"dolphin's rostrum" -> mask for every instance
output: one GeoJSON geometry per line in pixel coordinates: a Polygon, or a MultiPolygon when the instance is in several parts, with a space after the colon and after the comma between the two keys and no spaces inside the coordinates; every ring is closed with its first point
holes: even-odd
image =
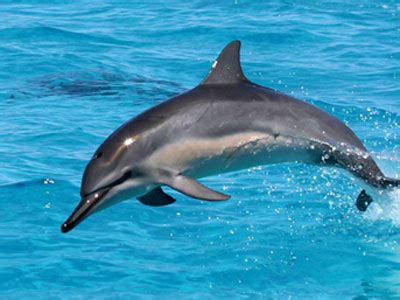
{"type": "MultiPolygon", "coordinates": [[[[278,92],[251,82],[243,74],[239,59],[240,41],[233,41],[223,49],[206,78],[194,89],[170,99],[148,110],[125,123],[106,139],[96,152],[87,166],[83,176],[81,191],[81,202],[62,227],[63,232],[69,231],[89,215],[125,199],[135,197],[144,204],[154,206],[168,205],[176,201],[172,197],[164,193],[161,187],[165,185],[193,198],[211,201],[227,200],[230,196],[213,190],[199,183],[196,179],[207,176],[262,165],[291,161],[327,165],[335,165],[345,168],[372,187],[379,189],[397,186],[400,181],[388,178],[383,174],[366,149],[350,128],[334,117],[314,106],[278,92]]],[[[363,212],[373,199],[363,190],[357,200],[357,207],[363,212]]]]}

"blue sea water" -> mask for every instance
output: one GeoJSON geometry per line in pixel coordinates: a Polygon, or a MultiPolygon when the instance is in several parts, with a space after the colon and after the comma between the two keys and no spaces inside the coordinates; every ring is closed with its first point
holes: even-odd
{"type": "Polygon", "coordinates": [[[193,87],[203,79],[221,49],[232,39],[242,40],[242,67],[251,80],[305,100],[336,116],[350,126],[363,141],[386,174],[395,177],[400,174],[400,2],[387,0],[379,1],[171,1],[2,1],[0,7],[0,299],[112,299],[119,298],[210,299],[215,298],[258,299],[369,299],[400,298],[400,192],[394,190],[389,202],[377,204],[367,214],[360,214],[353,205],[361,187],[343,170],[294,164],[263,166],[201,180],[209,186],[232,195],[232,200],[221,203],[207,203],[191,199],[169,190],[178,200],[174,205],[160,208],[147,207],[133,199],[92,216],[68,234],[61,234],[60,226],[79,201],[80,180],[85,166],[99,144],[123,122],[163,100],[193,87]]]}

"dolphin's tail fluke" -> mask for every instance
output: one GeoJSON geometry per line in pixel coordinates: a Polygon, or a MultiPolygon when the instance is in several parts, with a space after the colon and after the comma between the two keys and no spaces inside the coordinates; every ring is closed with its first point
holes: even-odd
{"type": "Polygon", "coordinates": [[[357,199],[355,204],[359,211],[365,212],[370,204],[374,201],[373,200],[371,196],[367,194],[368,193],[364,190],[363,189],[357,198],[357,199]]]}
{"type": "MultiPolygon", "coordinates": [[[[356,203],[355,203],[358,210],[363,212],[367,210],[368,206],[373,202],[373,198],[364,190],[363,189],[357,198],[356,203]]],[[[400,187],[400,179],[396,179],[387,177],[382,178],[384,179],[379,180],[379,187],[385,189],[391,189],[395,188],[400,187]]]]}

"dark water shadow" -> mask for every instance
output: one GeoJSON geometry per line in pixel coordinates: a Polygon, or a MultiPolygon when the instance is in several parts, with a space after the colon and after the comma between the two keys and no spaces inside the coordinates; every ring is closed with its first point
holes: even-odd
{"type": "Polygon", "coordinates": [[[179,84],[171,81],[149,78],[138,74],[130,75],[101,72],[94,70],[86,72],[75,72],[55,74],[50,74],[30,79],[24,84],[23,88],[18,88],[10,92],[8,99],[12,101],[21,98],[26,99],[27,96],[31,98],[40,98],[58,96],[75,97],[90,97],[94,96],[111,97],[119,98],[124,96],[128,96],[134,98],[151,98],[155,100],[159,100],[175,96],[186,89],[179,84]]]}

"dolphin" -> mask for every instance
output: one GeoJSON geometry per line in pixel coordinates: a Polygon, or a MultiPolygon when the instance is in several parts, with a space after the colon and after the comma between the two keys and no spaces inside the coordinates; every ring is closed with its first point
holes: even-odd
{"type": "MultiPolygon", "coordinates": [[[[228,200],[230,196],[207,187],[199,182],[198,178],[219,174],[256,166],[293,161],[310,164],[337,166],[346,169],[371,187],[381,189],[398,186],[400,181],[385,176],[355,133],[342,122],[317,107],[272,89],[261,86],[248,80],[242,70],[240,62],[240,41],[232,41],[221,52],[205,79],[195,88],[155,106],[126,122],[107,138],[96,151],[84,171],[80,193],[81,201],[71,215],[61,226],[62,232],[68,232],[88,216],[121,201],[134,197],[144,204],[152,206],[161,206],[173,204],[176,200],[162,190],[162,186],[167,186],[192,198],[209,201],[228,200]]],[[[365,211],[373,198],[363,189],[355,203],[360,210],[365,211]]]]}

